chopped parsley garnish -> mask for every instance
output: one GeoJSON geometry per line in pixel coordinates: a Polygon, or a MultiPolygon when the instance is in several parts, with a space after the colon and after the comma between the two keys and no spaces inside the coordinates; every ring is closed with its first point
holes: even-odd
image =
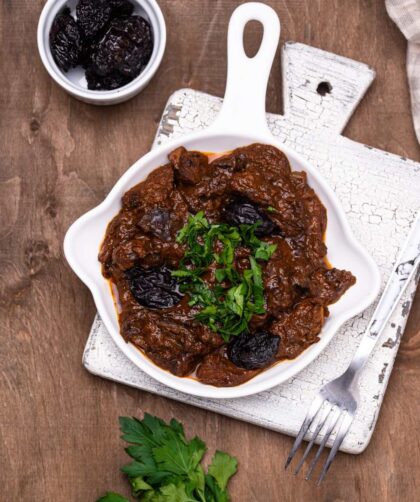
{"type": "Polygon", "coordinates": [[[248,324],[254,314],[265,314],[264,295],[261,267],[257,260],[268,261],[276,249],[276,245],[263,242],[254,234],[260,223],[258,222],[253,225],[241,225],[237,228],[226,224],[209,224],[202,211],[193,216],[190,216],[187,223],[178,233],[177,242],[186,245],[186,251],[178,269],[171,274],[179,279],[181,291],[188,294],[190,298],[189,306],[196,305],[202,307],[195,318],[210,327],[214,331],[219,333],[225,341],[248,330],[248,324]],[[249,257],[250,267],[240,274],[234,266],[235,249],[240,246],[248,247],[252,253],[249,257]],[[209,288],[202,277],[212,264],[216,264],[215,277],[218,283],[215,287],[209,288]]]}
{"type": "MultiPolygon", "coordinates": [[[[168,425],[163,420],[145,413],[143,420],[129,417],[120,417],[120,427],[123,434],[122,438],[130,444],[125,450],[134,461],[120,469],[126,474],[131,485],[133,497],[138,501],[149,502],[229,502],[230,498],[227,488],[228,481],[237,472],[237,459],[221,451],[216,451],[206,473],[201,463],[203,457],[206,451],[206,444],[197,436],[190,441],[186,439],[182,424],[173,418],[168,425]]],[[[109,492],[96,502],[129,502],[128,499],[114,492],[109,492]]]]}

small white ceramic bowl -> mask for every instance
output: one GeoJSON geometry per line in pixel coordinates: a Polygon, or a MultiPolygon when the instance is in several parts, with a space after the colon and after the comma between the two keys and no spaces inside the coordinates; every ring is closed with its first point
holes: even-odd
{"type": "Polygon", "coordinates": [[[78,0],[48,0],[41,14],[38,26],[37,39],[38,47],[42,62],[50,75],[60,86],[70,94],[80,100],[89,103],[99,105],[110,105],[123,102],[133,97],[146,87],[156,72],[163,57],[166,45],[166,24],[161,9],[155,0],[130,0],[135,7],[134,13],[142,16],[150,22],[153,32],[154,46],[152,55],[148,64],[138,77],[128,84],[118,89],[110,91],[96,91],[88,89],[84,69],[80,66],[65,73],[58,67],[54,60],[50,49],[49,36],[52,24],[57,14],[66,6],[74,13],[78,0]]]}

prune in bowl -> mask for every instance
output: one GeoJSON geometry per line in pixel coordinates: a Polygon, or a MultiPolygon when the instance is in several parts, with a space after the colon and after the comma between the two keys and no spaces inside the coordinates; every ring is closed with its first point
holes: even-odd
{"type": "Polygon", "coordinates": [[[104,36],[93,46],[90,59],[91,64],[90,69],[93,73],[101,77],[105,77],[116,73],[130,80],[138,76],[142,70],[147,65],[153,50],[153,39],[150,24],[143,18],[139,16],[123,16],[112,20],[104,36]]]}
{"type": "Polygon", "coordinates": [[[79,26],[70,14],[70,9],[64,8],[56,17],[52,25],[49,38],[52,55],[58,67],[65,72],[72,68],[76,67],[80,62],[82,51],[82,35],[79,26]]]}
{"type": "Polygon", "coordinates": [[[83,101],[94,104],[109,105],[126,101],[142,90],[149,82],[156,72],[163,57],[166,44],[166,25],[161,11],[155,0],[48,0],[42,12],[38,27],[38,47],[42,61],[50,75],[60,86],[73,96],[83,101]],[[112,45],[118,48],[119,54],[111,57],[109,50],[112,45]],[[140,28],[141,32],[133,34],[133,28],[140,28]],[[122,28],[122,19],[126,19],[126,26],[122,28]],[[111,30],[111,23],[117,20],[111,30]],[[93,61],[92,56],[94,51],[95,56],[93,61]],[[118,65],[117,58],[122,63],[118,65]]]}
{"type": "Polygon", "coordinates": [[[106,26],[109,21],[114,17],[124,15],[132,15],[135,6],[128,0],[79,0],[76,7],[76,11],[77,21],[85,38],[92,38],[99,34],[106,26]]]}

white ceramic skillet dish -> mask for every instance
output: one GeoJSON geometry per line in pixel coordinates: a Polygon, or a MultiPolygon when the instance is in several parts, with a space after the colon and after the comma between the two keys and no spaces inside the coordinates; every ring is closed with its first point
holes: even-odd
{"type": "Polygon", "coordinates": [[[119,180],[103,202],[80,218],[71,226],[65,238],[64,249],[67,260],[77,275],[91,290],[99,313],[115,343],[134,364],[160,382],[184,393],[211,398],[235,398],[261,392],[285,381],[295,375],[315,359],[324,349],[344,322],[362,311],[372,302],[379,292],[380,278],[376,264],[353,236],[346,220],[344,212],[334,194],[315,169],[296,153],[275,140],[268,129],[265,114],[265,96],[268,78],[280,35],[280,24],[276,13],[269,7],[259,3],[246,3],[235,10],[230,21],[228,37],[228,77],[224,104],[219,116],[208,130],[170,142],[148,153],[133,165],[119,180]],[[275,145],[286,154],[294,170],[304,170],[308,175],[308,180],[329,213],[326,240],[329,261],[337,268],[351,270],[358,280],[336,304],[332,305],[318,342],[308,348],[294,360],[280,362],[244,384],[234,387],[219,388],[203,384],[191,378],[180,378],[158,367],[134,346],[125,342],[119,332],[118,320],[108,282],[103,278],[98,260],[98,252],[108,224],[121,208],[120,199],[128,189],[145,179],[150,172],[167,161],[168,154],[174,149],[182,145],[188,149],[210,152],[223,152],[256,142],[275,145]],[[262,23],[265,32],[259,52],[252,59],[247,57],[243,48],[243,33],[245,25],[252,19],[262,23]]]}

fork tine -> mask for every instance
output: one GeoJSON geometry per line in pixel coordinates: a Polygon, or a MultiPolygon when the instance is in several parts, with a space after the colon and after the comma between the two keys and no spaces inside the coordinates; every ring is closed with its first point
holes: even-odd
{"type": "Polygon", "coordinates": [[[319,394],[313,401],[304,421],[298,434],[291,450],[285,464],[285,470],[288,467],[295,455],[303,439],[314,419],[318,413],[321,408],[324,401],[322,397],[319,394]]]}
{"type": "Polygon", "coordinates": [[[309,480],[312,474],[314,468],[328,440],[341,415],[342,411],[341,409],[337,409],[334,413],[330,415],[328,422],[326,431],[323,439],[314,458],[311,463],[309,470],[305,479],[309,480]]]}
{"type": "Polygon", "coordinates": [[[326,422],[332,410],[332,406],[327,401],[327,407],[326,405],[324,411],[320,417],[318,423],[313,433],[310,441],[307,446],[303,455],[298,465],[295,470],[294,474],[297,475],[299,472],[313,445],[315,440],[319,433],[322,428],[326,422]]]}
{"type": "Polygon", "coordinates": [[[344,439],[347,434],[350,427],[353,421],[353,417],[347,412],[345,412],[342,419],[338,430],[337,435],[328,457],[325,463],[322,471],[319,477],[317,484],[319,487],[319,485],[325,477],[344,439]]]}

